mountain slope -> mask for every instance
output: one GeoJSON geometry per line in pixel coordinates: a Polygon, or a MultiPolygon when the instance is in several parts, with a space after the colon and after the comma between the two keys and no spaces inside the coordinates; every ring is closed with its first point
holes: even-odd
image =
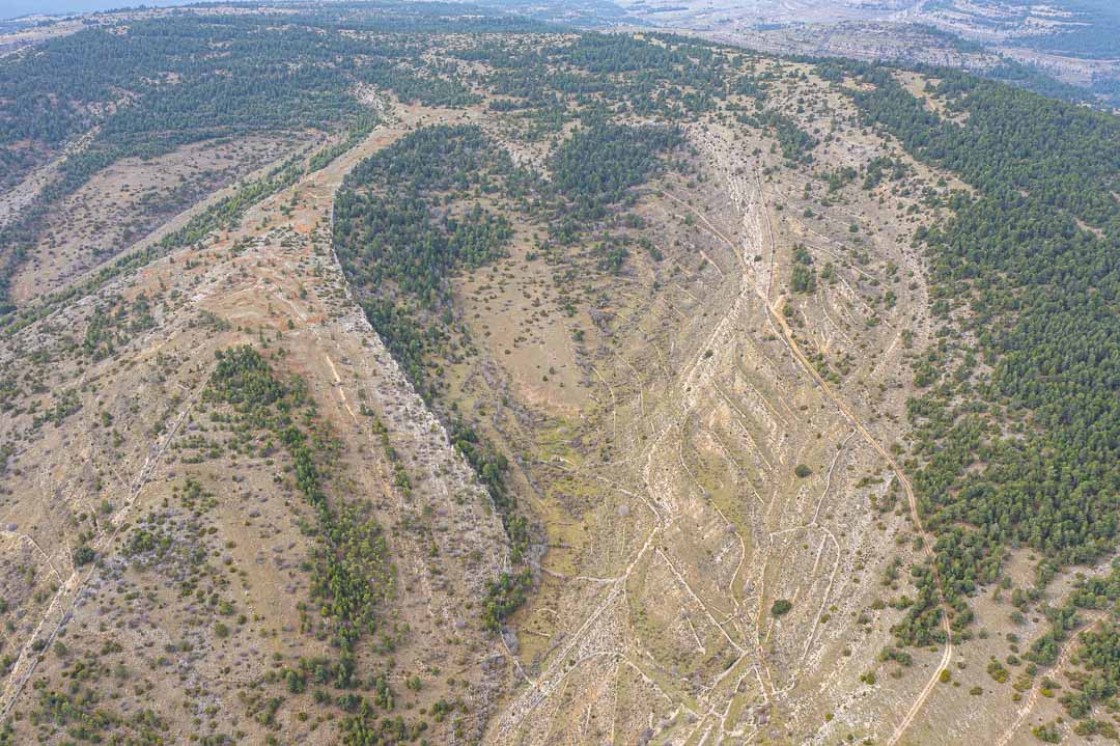
{"type": "MultiPolygon", "coordinates": [[[[1110,733],[1116,578],[1112,444],[1116,119],[945,70],[926,75],[849,62],[791,62],[669,35],[574,33],[453,6],[382,5],[244,12],[149,13],[39,46],[49,65],[147,50],[77,98],[5,96],[5,156],[17,165],[3,246],[9,281],[0,342],[4,639],[3,739],[10,743],[108,740],[317,743],[648,743],[1017,742],[1110,733]],[[208,117],[192,108],[213,93],[208,117]]],[[[0,83],[25,92],[31,72],[9,59],[0,83]]]]}

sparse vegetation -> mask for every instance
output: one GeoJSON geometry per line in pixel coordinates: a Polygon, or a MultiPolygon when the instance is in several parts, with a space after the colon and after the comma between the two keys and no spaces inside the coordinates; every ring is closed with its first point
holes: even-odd
{"type": "Polygon", "coordinates": [[[0,502],[2,530],[0,743],[221,743],[315,741],[361,744],[516,742],[545,733],[581,742],[934,739],[927,718],[969,706],[978,739],[1115,737],[1118,577],[1093,566],[1116,551],[1113,327],[1117,152],[1116,119],[950,72],[776,58],[668,34],[560,30],[483,9],[387,3],[303,7],[125,11],[33,27],[43,38],[0,61],[0,177],[6,297],[0,342],[0,502]],[[984,591],[985,626],[971,624],[976,592],[984,591]],[[1006,709],[1029,707],[1007,734],[1006,709]]]}

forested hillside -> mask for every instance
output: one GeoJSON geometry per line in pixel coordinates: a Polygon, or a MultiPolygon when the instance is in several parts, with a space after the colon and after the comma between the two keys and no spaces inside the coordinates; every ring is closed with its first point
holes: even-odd
{"type": "Polygon", "coordinates": [[[1120,124],[1112,117],[976,80],[951,75],[929,91],[945,103],[950,116],[965,115],[964,125],[942,120],[883,71],[868,70],[861,75],[875,90],[854,95],[867,120],[897,136],[919,158],[947,166],[979,192],[949,196],[955,215],[945,225],[919,231],[914,239],[928,247],[936,310],[951,333],[918,367],[926,393],[911,403],[911,414],[919,425],[916,455],[925,462],[919,481],[930,512],[945,530],[943,570],[962,594],[997,579],[1003,549],[1013,543],[1031,546],[1043,553],[1038,579],[1043,587],[1061,565],[1092,561],[1114,553],[1117,527],[1117,436],[1120,419],[1117,396],[1120,328],[1113,309],[1119,286],[1120,208],[1114,195],[1120,170],[1120,124]]]}
{"type": "Polygon", "coordinates": [[[950,70],[770,56],[671,34],[581,31],[457,4],[385,2],[122,11],[91,16],[0,59],[0,254],[4,297],[0,309],[0,743],[89,743],[1027,743],[1116,738],[1120,526],[1120,119],[950,70]]]}

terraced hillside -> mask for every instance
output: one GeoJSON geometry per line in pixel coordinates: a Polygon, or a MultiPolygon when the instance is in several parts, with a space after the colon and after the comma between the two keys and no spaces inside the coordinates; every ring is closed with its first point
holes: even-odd
{"type": "Polygon", "coordinates": [[[380,4],[123,12],[0,61],[5,185],[2,252],[6,277],[0,353],[2,743],[933,743],[1077,741],[1115,735],[1115,423],[1116,119],[947,71],[922,74],[851,62],[793,62],[667,35],[580,33],[459,6],[380,4]],[[55,73],[87,60],[83,84],[55,73]]]}

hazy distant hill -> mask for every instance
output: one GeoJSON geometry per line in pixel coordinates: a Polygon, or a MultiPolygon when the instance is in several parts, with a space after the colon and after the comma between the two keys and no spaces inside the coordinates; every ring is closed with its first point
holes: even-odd
{"type": "Polygon", "coordinates": [[[956,67],[1025,83],[1051,94],[1044,81],[1028,80],[1030,73],[1041,74],[1086,91],[1105,103],[1116,105],[1120,98],[1120,5],[1110,0],[1057,0],[1047,4],[1016,0],[944,0],[936,3],[917,0],[819,0],[795,3],[770,0],[743,3],[735,0],[619,0],[633,19],[654,25],[697,32],[714,39],[786,54],[835,55],[867,59],[928,63],[956,67]]]}
{"type": "Polygon", "coordinates": [[[148,0],[144,2],[125,2],[109,0],[7,0],[0,4],[0,19],[7,19],[34,14],[58,14],[102,11],[141,4],[150,7],[165,7],[187,4],[187,0],[148,0]]]}

